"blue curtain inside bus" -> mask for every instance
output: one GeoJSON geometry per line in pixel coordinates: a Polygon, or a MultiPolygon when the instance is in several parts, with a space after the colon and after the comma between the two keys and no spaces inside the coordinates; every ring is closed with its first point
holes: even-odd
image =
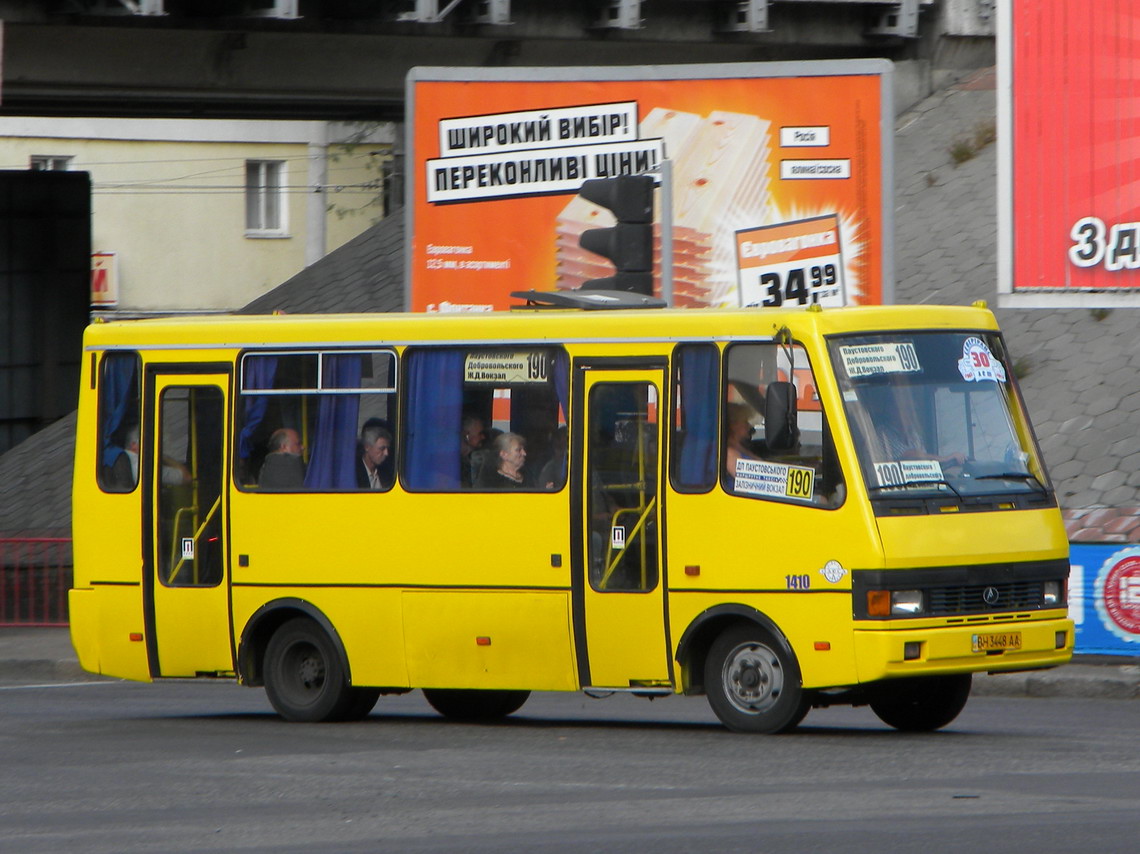
{"type": "Polygon", "coordinates": [[[675,475],[679,487],[691,489],[709,488],[716,482],[717,418],[719,379],[716,347],[707,346],[687,346],[679,349],[680,418],[678,462],[675,475]]]}
{"type": "Polygon", "coordinates": [[[413,489],[458,489],[460,485],[460,427],[462,416],[463,375],[465,351],[453,349],[425,349],[409,352],[409,388],[407,398],[406,470],[408,486],[413,489]]]}
{"type": "MultiPolygon", "coordinates": [[[[312,453],[305,477],[305,487],[311,489],[356,489],[357,427],[359,408],[359,394],[325,394],[320,396],[317,421],[312,438],[312,453]]],[[[336,355],[324,354],[322,365],[322,388],[360,389],[363,356],[359,354],[336,355]]]]}
{"type": "Polygon", "coordinates": [[[123,420],[132,401],[138,399],[137,372],[137,356],[132,353],[108,353],[102,363],[103,372],[101,391],[103,410],[103,451],[102,455],[103,465],[108,467],[112,466],[125,449],[113,442],[113,436],[123,424],[123,420]]]}
{"type": "MultiPolygon", "coordinates": [[[[256,431],[264,419],[269,403],[269,397],[264,395],[250,395],[245,397],[243,426],[239,436],[239,458],[248,460],[253,454],[255,450],[253,438],[256,431]]],[[[273,387],[277,363],[276,356],[249,356],[243,361],[242,389],[269,389],[273,387]]]]}

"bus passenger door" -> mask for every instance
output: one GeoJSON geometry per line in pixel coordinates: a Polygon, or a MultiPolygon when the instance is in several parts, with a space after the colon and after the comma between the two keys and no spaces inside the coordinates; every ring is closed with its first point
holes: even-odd
{"type": "Polygon", "coordinates": [[[146,559],[148,656],[152,676],[175,677],[234,672],[225,542],[226,526],[226,400],[230,386],[229,373],[192,373],[168,365],[170,374],[151,367],[147,373],[147,424],[145,450],[141,463],[147,488],[144,538],[146,559]]]}
{"type": "Polygon", "coordinates": [[[575,402],[579,416],[574,443],[577,464],[574,485],[574,511],[580,523],[573,554],[574,627],[581,686],[623,689],[670,689],[672,672],[666,627],[660,515],[661,433],[662,391],[666,388],[664,363],[641,362],[634,368],[624,359],[621,369],[601,361],[575,364],[575,402]]]}

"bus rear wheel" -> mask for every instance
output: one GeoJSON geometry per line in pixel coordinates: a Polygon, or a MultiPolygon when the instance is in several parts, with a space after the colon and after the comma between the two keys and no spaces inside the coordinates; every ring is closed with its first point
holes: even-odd
{"type": "Polygon", "coordinates": [[[450,719],[465,721],[483,721],[499,719],[518,711],[529,697],[530,691],[514,690],[431,689],[423,689],[423,693],[428,702],[437,712],[450,719]]]}
{"type": "Polygon", "coordinates": [[[376,702],[375,696],[367,705],[368,694],[356,694],[349,684],[336,649],[326,633],[314,622],[306,618],[295,618],[283,624],[272,636],[266,650],[263,670],[266,693],[274,709],[286,720],[298,722],[315,722],[341,720],[351,711],[363,718],[376,702]]]}
{"type": "Polygon", "coordinates": [[[963,709],[969,697],[972,681],[972,674],[914,677],[884,682],[877,686],[870,702],[871,709],[883,722],[901,731],[916,732],[927,732],[937,730],[951,723],[963,709]]]}
{"type": "Polygon", "coordinates": [[[704,669],[705,687],[709,704],[725,726],[731,730],[744,733],[778,733],[790,731],[800,723],[811,706],[801,687],[801,677],[795,657],[784,641],[759,626],[741,625],[726,630],[712,644],[704,669]]]}
{"type": "Polygon", "coordinates": [[[347,722],[364,720],[371,713],[379,698],[381,691],[377,688],[352,687],[350,691],[350,698],[338,719],[347,722]]]}

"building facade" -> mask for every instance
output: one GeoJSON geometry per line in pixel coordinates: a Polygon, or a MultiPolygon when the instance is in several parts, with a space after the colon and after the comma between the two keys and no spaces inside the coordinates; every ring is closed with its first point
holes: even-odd
{"type": "Polygon", "coordinates": [[[244,305],[351,239],[384,215],[384,181],[392,166],[394,125],[288,121],[0,117],[0,168],[88,172],[92,190],[92,310],[120,315],[234,310],[244,305]]]}

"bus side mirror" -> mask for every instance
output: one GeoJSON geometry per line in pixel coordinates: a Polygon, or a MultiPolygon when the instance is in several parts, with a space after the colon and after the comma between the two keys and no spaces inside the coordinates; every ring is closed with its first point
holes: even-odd
{"type": "Polygon", "coordinates": [[[768,384],[765,396],[765,438],[767,449],[771,452],[789,451],[795,448],[799,440],[799,430],[797,420],[796,390],[793,382],[775,381],[768,384]]]}

